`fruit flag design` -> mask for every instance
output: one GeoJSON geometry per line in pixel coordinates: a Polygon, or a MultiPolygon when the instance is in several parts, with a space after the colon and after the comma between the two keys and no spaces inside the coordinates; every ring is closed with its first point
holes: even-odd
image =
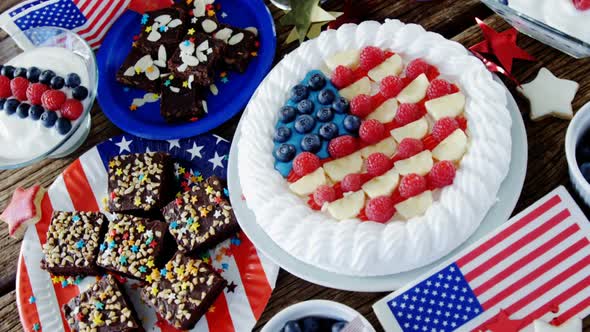
{"type": "MultiPolygon", "coordinates": [[[[87,289],[95,281],[94,277],[73,280],[51,275],[40,269],[41,249],[46,240],[46,233],[53,210],[102,211],[107,193],[107,172],[108,162],[114,155],[160,151],[168,152],[176,162],[175,171],[182,188],[195,181],[214,175],[226,179],[227,159],[230,146],[228,141],[216,135],[203,135],[188,139],[164,141],[149,141],[125,134],[106,141],[91,149],[70,165],[52,184],[42,202],[43,217],[36,227],[29,228],[25,236],[19,261],[17,284],[17,301],[23,327],[30,331],[36,326],[45,331],[68,331],[60,308],[72,298],[87,289]]],[[[278,267],[255,249],[244,233],[240,233],[206,253],[202,258],[211,264],[228,282],[228,286],[209,311],[198,323],[192,331],[246,331],[252,329],[269,299],[278,274],[278,267]]],[[[176,331],[139,300],[139,288],[130,280],[125,285],[146,329],[153,331],[176,331]]]]}
{"type": "Polygon", "coordinates": [[[558,326],[576,317],[586,317],[590,312],[590,229],[587,219],[568,193],[563,187],[559,187],[529,208],[513,218],[502,227],[431,272],[377,303],[374,308],[386,331],[488,331],[498,332],[519,331],[533,331],[533,321],[540,320],[558,326]]]}
{"type": "MultiPolygon", "coordinates": [[[[132,0],[112,0],[108,1],[94,0],[30,0],[24,2],[0,15],[0,27],[11,35],[36,27],[53,26],[71,30],[86,40],[93,49],[99,47],[106,32],[116,20],[127,8],[132,0]]],[[[45,40],[47,36],[40,36],[35,33],[25,33],[26,37],[32,40],[45,40]]],[[[20,38],[14,39],[21,46],[28,45],[27,41],[20,38]]]]}
{"type": "Polygon", "coordinates": [[[311,70],[301,82],[291,89],[288,100],[278,111],[278,120],[273,138],[274,144],[275,169],[288,180],[291,191],[307,200],[311,209],[327,211],[334,218],[340,220],[356,218],[384,223],[396,216],[407,220],[425,213],[437,195],[435,191],[452,184],[461,161],[469,146],[469,132],[464,112],[466,97],[457,86],[440,77],[438,69],[421,59],[412,59],[405,65],[401,56],[391,51],[372,46],[337,53],[324,60],[330,72],[311,70]]]}

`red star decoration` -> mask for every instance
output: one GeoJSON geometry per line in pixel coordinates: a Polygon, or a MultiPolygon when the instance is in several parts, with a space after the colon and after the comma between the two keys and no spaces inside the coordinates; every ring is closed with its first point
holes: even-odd
{"type": "Polygon", "coordinates": [[[531,61],[536,61],[536,59],[521,48],[517,46],[516,42],[518,31],[514,28],[509,29],[502,32],[498,32],[491,28],[478,18],[475,18],[484,36],[485,40],[471,47],[470,50],[479,53],[491,54],[495,55],[498,60],[508,74],[511,74],[513,59],[519,59],[531,61]]]}
{"type": "Polygon", "coordinates": [[[506,312],[503,308],[499,313],[497,319],[493,322],[487,325],[485,328],[493,332],[518,332],[520,329],[522,324],[521,320],[510,320],[510,314],[506,312]]]}
{"type": "Polygon", "coordinates": [[[27,223],[32,223],[37,221],[40,219],[41,215],[40,203],[43,197],[44,191],[38,184],[28,189],[18,188],[14,192],[10,202],[3,212],[0,216],[0,219],[8,225],[9,229],[9,233],[11,237],[20,237],[25,228],[21,229],[21,227],[27,223]]]}

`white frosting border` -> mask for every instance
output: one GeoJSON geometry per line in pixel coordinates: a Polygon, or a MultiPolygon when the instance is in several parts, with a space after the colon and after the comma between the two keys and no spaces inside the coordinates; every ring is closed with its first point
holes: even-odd
{"type": "Polygon", "coordinates": [[[504,88],[494,80],[490,72],[460,44],[446,39],[438,34],[426,31],[419,25],[403,23],[397,20],[389,20],[382,24],[372,21],[364,22],[359,25],[347,24],[338,29],[324,32],[317,38],[306,42],[289,54],[272,70],[259,87],[250,102],[242,119],[240,140],[238,144],[238,166],[241,185],[248,206],[255,214],[258,223],[280,247],[301,261],[329,271],[347,275],[370,276],[394,274],[417,268],[431,263],[447,254],[467,239],[477,228],[495,201],[498,190],[509,169],[511,150],[511,120],[504,88]],[[395,221],[385,224],[362,222],[357,219],[337,221],[327,214],[311,210],[304,201],[289,190],[287,181],[274,169],[273,144],[272,138],[278,115],[277,111],[288,97],[289,89],[300,81],[309,70],[322,68],[324,58],[339,51],[372,45],[393,50],[407,61],[421,57],[438,68],[442,76],[459,85],[467,99],[465,115],[468,119],[471,144],[458,169],[454,184],[440,191],[440,196],[423,216],[413,218],[407,222],[395,221]]]}

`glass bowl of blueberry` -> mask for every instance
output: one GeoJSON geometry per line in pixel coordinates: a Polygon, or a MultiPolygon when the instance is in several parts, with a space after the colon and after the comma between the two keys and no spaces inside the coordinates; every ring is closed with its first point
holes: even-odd
{"type": "Polygon", "coordinates": [[[589,207],[590,205],[590,103],[588,103],[577,112],[571,122],[566,133],[565,146],[566,155],[571,183],[580,196],[589,207]]]}
{"type": "Polygon", "coordinates": [[[298,303],[284,309],[268,321],[260,332],[340,332],[350,324],[355,326],[354,331],[369,332],[374,332],[375,330],[365,318],[353,309],[343,304],[326,300],[312,300],[298,303]]]}
{"type": "Polygon", "coordinates": [[[87,42],[78,35],[68,30],[55,27],[40,27],[12,34],[9,39],[3,41],[0,53],[0,169],[11,169],[26,166],[48,158],[60,158],[70,154],[82,145],[89,133],[91,124],[90,110],[93,106],[96,95],[98,80],[98,73],[94,52],[87,42]]]}

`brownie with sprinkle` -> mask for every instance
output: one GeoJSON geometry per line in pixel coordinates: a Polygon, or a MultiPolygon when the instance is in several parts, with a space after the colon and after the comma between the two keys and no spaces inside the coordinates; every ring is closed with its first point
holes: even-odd
{"type": "Polygon", "coordinates": [[[179,250],[185,252],[194,252],[209,249],[231,236],[240,229],[230,203],[224,196],[224,187],[222,182],[217,176],[213,176],[193,186],[185,193],[163,208],[162,213],[168,225],[170,232],[175,239],[179,250]]]}
{"type": "Polygon", "coordinates": [[[124,292],[113,276],[107,275],[96,282],[86,291],[73,298],[63,306],[63,312],[71,331],[88,332],[104,332],[113,331],[128,332],[143,331],[137,315],[124,292]]]}
{"type": "Polygon", "coordinates": [[[146,52],[151,53],[155,51],[162,45],[172,51],[181,39],[186,34],[187,18],[186,11],[181,8],[175,7],[169,7],[143,13],[141,20],[141,32],[135,44],[146,52]]]}
{"type": "Polygon", "coordinates": [[[206,115],[208,111],[207,102],[202,87],[196,86],[192,80],[192,76],[185,80],[175,78],[174,75],[171,75],[163,81],[162,87],[160,112],[163,118],[169,123],[185,121],[196,121],[206,115]]]}
{"type": "Polygon", "coordinates": [[[159,210],[169,202],[171,198],[173,173],[173,164],[169,155],[161,152],[154,152],[150,153],[121,155],[116,156],[109,161],[108,168],[108,178],[109,208],[110,212],[142,211],[159,210]]]}
{"type": "Polygon", "coordinates": [[[160,85],[161,81],[160,76],[168,71],[166,62],[172,52],[163,46],[153,52],[149,52],[137,47],[133,47],[116,74],[116,79],[119,83],[136,88],[152,92],[159,92],[160,85]]]}
{"type": "Polygon", "coordinates": [[[54,211],[51,220],[47,233],[47,240],[43,247],[43,252],[44,256],[40,266],[51,274],[63,276],[90,275],[97,275],[101,273],[101,269],[96,264],[97,256],[102,235],[104,232],[106,224],[106,219],[101,213],[95,212],[72,212],[54,211]]]}
{"type": "Polygon", "coordinates": [[[164,241],[167,230],[167,224],[163,222],[129,215],[118,214],[114,214],[113,219],[109,222],[107,231],[105,235],[104,240],[100,246],[100,250],[97,261],[98,265],[108,270],[119,273],[132,278],[143,280],[159,262],[164,245],[164,241]]]}
{"type": "Polygon", "coordinates": [[[161,269],[153,269],[145,286],[141,292],[142,299],[156,310],[159,315],[165,319],[176,328],[184,330],[191,330],[198,321],[208,310],[222,292],[227,283],[211,266],[198,259],[192,258],[179,252],[161,269]]]}
{"type": "Polygon", "coordinates": [[[226,68],[240,72],[244,72],[247,68],[251,60],[258,55],[259,42],[257,38],[257,28],[251,28],[243,29],[220,23],[215,23],[215,21],[210,19],[205,19],[200,23],[203,29],[217,40],[222,41],[225,45],[222,60],[226,68]]]}
{"type": "Polygon", "coordinates": [[[208,86],[214,82],[215,72],[216,67],[222,58],[225,46],[224,42],[202,33],[195,33],[192,35],[187,35],[178,45],[177,49],[168,61],[168,66],[176,77],[187,80],[190,78],[193,83],[200,86],[208,86]]]}

